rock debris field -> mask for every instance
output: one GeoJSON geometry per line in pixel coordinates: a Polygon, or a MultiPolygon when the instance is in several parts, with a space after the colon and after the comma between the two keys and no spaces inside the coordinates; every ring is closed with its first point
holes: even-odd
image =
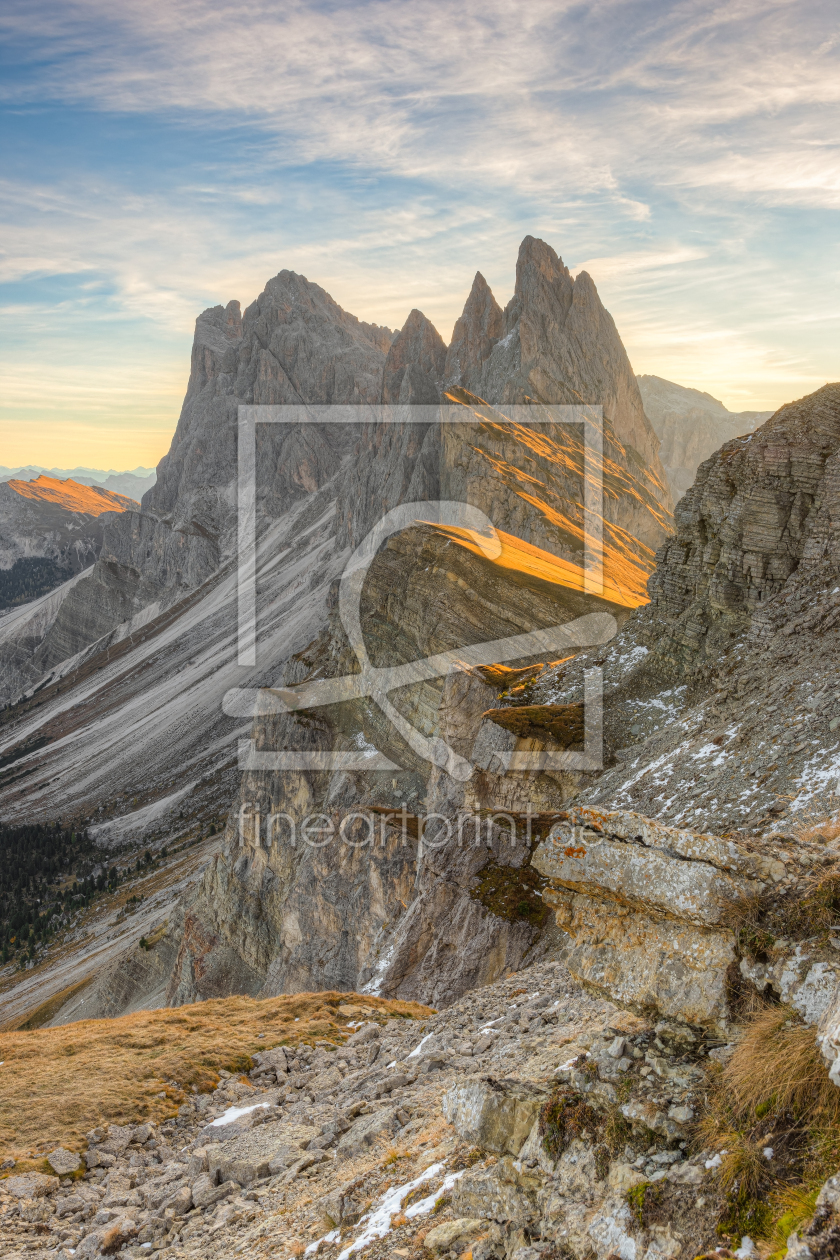
{"type": "Polygon", "coordinates": [[[0,1252],[5,1257],[95,1257],[106,1255],[177,1257],[369,1257],[472,1256],[472,1260],[532,1260],[587,1254],[664,1258],[712,1246],[718,1201],[707,1154],[687,1155],[687,1128],[709,1056],[725,1056],[728,1048],[701,1044],[683,1024],[650,1024],[582,991],[559,962],[545,961],[467,996],[429,1019],[367,1018],[360,1009],[344,1045],[266,1046],[247,1078],[223,1073],[213,1093],[195,1094],[169,1122],[95,1128],[82,1154],[59,1149],[48,1156],[52,1174],[8,1169],[0,1187],[0,1252]],[[567,1122],[562,1140],[551,1143],[552,1103],[575,1100],[576,1125],[567,1122]],[[633,1197],[635,1187],[654,1191],[660,1213],[645,1213],[633,1197]]]}

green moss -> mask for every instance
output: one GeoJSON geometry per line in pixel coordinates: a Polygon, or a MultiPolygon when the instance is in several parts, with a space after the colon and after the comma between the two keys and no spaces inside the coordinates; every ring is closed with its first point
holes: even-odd
{"type": "Polygon", "coordinates": [[[632,1188],[625,1193],[625,1200],[631,1212],[641,1227],[645,1226],[648,1222],[649,1215],[652,1208],[658,1201],[662,1192],[662,1185],[648,1182],[642,1182],[632,1188]]]}
{"type": "Polygon", "coordinates": [[[725,1215],[720,1219],[717,1229],[720,1236],[738,1240],[746,1235],[754,1238],[766,1238],[773,1228],[774,1209],[767,1199],[757,1199],[742,1189],[729,1195],[725,1215]]]}
{"type": "Polygon", "coordinates": [[[549,909],[543,901],[541,894],[547,883],[547,879],[531,866],[516,868],[492,863],[479,872],[479,885],[469,893],[473,899],[478,901],[499,918],[510,922],[523,921],[540,928],[549,916],[549,909]]]}

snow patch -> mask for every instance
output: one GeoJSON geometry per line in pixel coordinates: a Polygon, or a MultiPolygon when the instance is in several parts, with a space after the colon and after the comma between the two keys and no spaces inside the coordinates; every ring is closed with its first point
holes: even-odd
{"type": "Polygon", "coordinates": [[[263,1102],[243,1107],[231,1106],[219,1117],[211,1122],[210,1127],[221,1127],[233,1122],[257,1109],[269,1107],[268,1103],[263,1102]]]}

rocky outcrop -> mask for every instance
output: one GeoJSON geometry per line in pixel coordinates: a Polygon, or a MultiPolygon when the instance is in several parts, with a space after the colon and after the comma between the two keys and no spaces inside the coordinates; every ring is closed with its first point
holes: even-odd
{"type": "Polygon", "coordinates": [[[659,454],[665,468],[675,502],[682,496],[694,482],[699,465],[727,442],[739,436],[748,434],[770,417],[772,412],[731,412],[720,402],[707,393],[685,387],[652,375],[641,375],[637,378],[646,414],[661,443],[659,454]]]}
{"type": "Polygon", "coordinates": [[[676,517],[677,531],[659,553],[657,571],[650,583],[651,616],[665,634],[657,648],[658,655],[696,668],[700,656],[719,654],[724,636],[731,637],[752,625],[754,634],[766,634],[785,586],[800,566],[806,571],[824,564],[834,569],[840,561],[840,536],[837,528],[838,478],[840,474],[840,385],[827,385],[812,395],[782,408],[755,433],[732,441],[699,468],[696,483],[680,503],[676,517]]]}
{"type": "MultiPolygon", "coordinates": [[[[704,1253],[714,1240],[720,1201],[714,1161],[685,1149],[689,1127],[704,1093],[707,1044],[684,1029],[661,1022],[654,1027],[582,992],[557,962],[545,962],[518,976],[467,995],[444,1013],[371,1006],[358,994],[342,1005],[329,993],[330,1036],[316,1020],[288,1023],[284,1046],[272,1045],[280,1030],[257,1004],[248,1013],[265,1017],[266,1034],[249,1073],[202,1069],[200,1092],[168,1085],[169,1096],[181,1102],[171,1116],[96,1123],[76,1149],[53,1150],[48,1159],[80,1165],[72,1183],[39,1173],[15,1174],[0,1183],[0,1244],[10,1256],[23,1248],[37,1260],[65,1251],[93,1258],[123,1245],[210,1260],[236,1254],[254,1260],[270,1245],[289,1255],[305,1243],[323,1254],[366,1253],[379,1260],[422,1246],[430,1257],[464,1246],[476,1260],[524,1260],[558,1251],[577,1260],[606,1260],[612,1254],[676,1259],[704,1253]]],[[[188,1039],[202,1018],[201,1006],[182,1011],[188,1039]]]]}
{"type": "Polygon", "coordinates": [[[630,810],[670,825],[723,835],[735,831],[751,836],[778,830],[796,834],[834,816],[840,748],[840,706],[835,685],[840,638],[840,599],[837,592],[836,479],[840,425],[840,386],[830,385],[783,409],[752,435],[727,444],[699,469],[697,483],[676,507],[677,533],[662,546],[650,585],[651,603],[634,611],[605,650],[584,650],[557,667],[547,666],[529,690],[528,703],[537,706],[579,703],[587,670],[599,669],[603,687],[604,772],[581,790],[581,805],[630,810]]]}
{"type": "MultiPolygon", "coordinates": [[[[515,293],[503,312],[503,333],[500,327],[498,309],[481,276],[477,276],[461,318],[457,323],[446,366],[450,386],[459,385],[492,404],[536,402],[567,404],[591,403],[601,405],[619,441],[637,452],[657,477],[661,472],[658,459],[659,442],[645,414],[638,386],[614,323],[600,301],[594,283],[585,271],[574,278],[548,243],[529,236],[522,242],[517,263],[515,293]]],[[[661,487],[663,503],[670,499],[666,486],[661,487]]]]}
{"type": "Polygon", "coordinates": [[[482,273],[477,272],[462,314],[455,323],[450,344],[446,353],[444,373],[446,381],[454,385],[466,384],[470,387],[480,379],[481,369],[490,356],[495,346],[504,337],[505,317],[482,273]]]}
{"type": "Polygon", "coordinates": [[[827,943],[812,940],[767,942],[764,963],[743,951],[739,925],[747,925],[762,899],[801,898],[806,887],[800,876],[803,853],[815,861],[828,860],[820,848],[766,841],[760,848],[741,839],[716,837],[668,827],[637,814],[580,808],[556,826],[534,855],[534,864],[551,882],[543,897],[555,910],[558,924],[573,938],[563,955],[572,975],[610,999],[637,1012],[662,1016],[725,1033],[734,1016],[731,1005],[742,980],[796,1008],[807,1023],[818,1025],[828,1018],[840,975],[840,962],[827,943]]]}
{"type": "Polygon", "coordinates": [[[420,311],[414,309],[388,349],[383,375],[382,402],[386,404],[434,405],[439,401],[447,352],[446,347],[439,333],[420,311]]]}

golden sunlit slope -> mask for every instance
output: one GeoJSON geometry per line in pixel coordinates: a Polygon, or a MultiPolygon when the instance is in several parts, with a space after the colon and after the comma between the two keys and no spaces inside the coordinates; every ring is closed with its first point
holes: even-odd
{"type": "MultiPolygon", "coordinates": [[[[601,434],[589,450],[585,447],[583,423],[569,418],[567,408],[535,407],[535,421],[523,423],[505,416],[503,406],[493,407],[462,389],[448,395],[474,414],[476,423],[470,425],[466,451],[452,447],[452,464],[464,470],[459,487],[469,501],[484,509],[495,522],[501,550],[491,563],[630,608],[648,603],[647,580],[654,568],[655,550],[674,529],[668,491],[657,474],[636,451],[620,442],[608,420],[598,421],[601,434]],[[500,482],[509,494],[499,495],[500,482]]],[[[479,539],[469,529],[444,528],[440,531],[474,553],[481,550],[479,539]]],[[[528,408],[517,408],[517,418],[528,408]]]]}
{"type": "Polygon", "coordinates": [[[42,475],[32,481],[10,480],[7,485],[23,498],[56,506],[68,511],[97,516],[106,511],[123,511],[138,508],[139,504],[134,499],[99,487],[83,485],[72,480],[62,480],[42,475]]]}
{"type": "Polygon", "coordinates": [[[351,993],[321,992],[258,1000],[240,996],[45,1029],[0,1033],[0,1158],[32,1159],[60,1145],[77,1151],[86,1145],[83,1134],[101,1122],[136,1123],[173,1116],[195,1083],[200,1093],[216,1087],[220,1067],[235,1073],[252,1068],[251,1054],[277,1046],[319,1041],[340,1045],[355,1029],[347,1027],[349,1020],[394,1018],[423,1019],[433,1012],[420,1004],[351,993]]]}
{"type": "MultiPolygon", "coordinates": [[[[581,566],[537,547],[505,532],[497,530],[502,552],[491,561],[502,568],[513,570],[571,589],[595,595],[622,606],[633,608],[648,602],[646,583],[653,566],[653,553],[648,550],[651,562],[649,568],[623,545],[619,535],[616,546],[605,539],[603,573],[601,577],[585,572],[581,566]]],[[[437,530],[477,555],[484,555],[474,531],[452,527],[434,526],[437,530]]],[[[605,534],[616,527],[606,526],[605,534]]]]}

